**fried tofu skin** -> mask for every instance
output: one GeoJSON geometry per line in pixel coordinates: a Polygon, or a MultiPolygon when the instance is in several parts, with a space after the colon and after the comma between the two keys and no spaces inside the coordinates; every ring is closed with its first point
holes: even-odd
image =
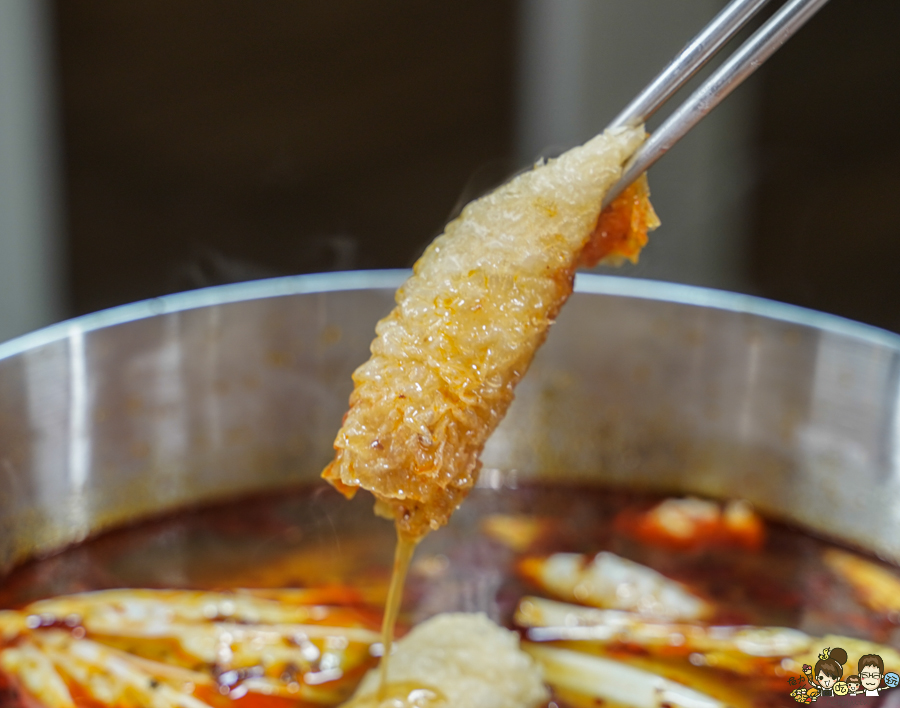
{"type": "Polygon", "coordinates": [[[642,183],[611,205],[614,216],[599,220],[602,197],[620,174],[622,165],[646,137],[642,127],[610,131],[516,178],[468,206],[429,247],[415,265],[413,274],[397,292],[395,309],[377,325],[371,358],[354,373],[355,390],[334,446],[337,453],[322,475],[349,497],[361,487],[375,494],[378,512],[395,520],[400,535],[416,539],[446,523],[478,479],[480,451],[513,400],[513,393],[558,312],[572,292],[575,269],[585,261],[634,259],[641,243],[640,232],[657,224],[642,183]]]}
{"type": "Polygon", "coordinates": [[[415,627],[406,637],[398,641],[389,666],[387,686],[381,687],[379,673],[373,670],[366,675],[352,700],[342,708],[512,708],[534,708],[545,705],[549,696],[543,684],[540,666],[521,649],[518,635],[495,624],[483,614],[450,613],[436,616],[415,627]]]}

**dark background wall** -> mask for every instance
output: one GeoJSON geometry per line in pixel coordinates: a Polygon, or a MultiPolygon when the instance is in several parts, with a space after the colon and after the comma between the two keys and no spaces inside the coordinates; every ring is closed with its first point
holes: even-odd
{"type": "Polygon", "coordinates": [[[407,266],[442,227],[470,182],[479,187],[479,175],[511,170],[515,9],[511,1],[455,0],[451,3],[353,0],[334,2],[183,0],[100,0],[56,3],[65,141],[72,308],[78,313],[187,288],[258,277],[324,270],[407,266]]]}
{"type": "Polygon", "coordinates": [[[808,306],[900,331],[900,136],[895,123],[900,111],[900,3],[890,0],[833,0],[779,52],[779,64],[763,67],[758,139],[759,171],[756,177],[755,219],[750,274],[760,293],[772,298],[808,306]]]}
{"type": "MultiPolygon", "coordinates": [[[[172,0],[57,2],[55,7],[64,130],[70,298],[74,314],[192,287],[265,276],[335,269],[409,266],[465,198],[475,196],[514,169],[517,4],[512,0],[438,2],[341,0],[336,2],[172,0]]],[[[900,140],[892,125],[900,95],[899,4],[896,0],[833,0],[756,78],[759,97],[750,253],[746,267],[752,292],[829,311],[900,331],[900,197],[900,140]]]]}

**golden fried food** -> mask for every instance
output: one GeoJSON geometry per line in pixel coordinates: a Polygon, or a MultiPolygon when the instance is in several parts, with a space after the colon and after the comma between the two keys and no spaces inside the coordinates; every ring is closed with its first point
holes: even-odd
{"type": "Polygon", "coordinates": [[[612,130],[514,179],[492,193],[468,205],[416,263],[412,277],[398,290],[395,309],[377,325],[371,358],[354,373],[355,390],[335,443],[336,456],[322,476],[350,497],[361,487],[376,495],[378,512],[395,519],[400,535],[415,539],[446,523],[477,480],[480,452],[512,401],[514,387],[523,376],[556,315],[571,293],[575,269],[585,260],[635,258],[648,230],[658,224],[647,199],[644,183],[622,195],[599,222],[602,197],[620,175],[622,165],[646,137],[642,127],[612,130]]]}
{"type": "Polygon", "coordinates": [[[518,634],[497,625],[482,614],[451,613],[438,615],[418,625],[404,638],[398,641],[390,662],[387,685],[381,687],[379,671],[373,670],[366,675],[353,698],[344,708],[481,708],[535,708],[546,705],[549,695],[542,682],[540,666],[521,649],[518,634]]]}

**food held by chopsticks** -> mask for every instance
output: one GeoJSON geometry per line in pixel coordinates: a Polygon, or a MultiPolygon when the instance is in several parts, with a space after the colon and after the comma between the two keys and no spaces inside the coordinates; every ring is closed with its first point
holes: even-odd
{"type": "Polygon", "coordinates": [[[598,137],[547,164],[540,165],[469,205],[423,255],[406,284],[397,293],[397,307],[378,326],[370,360],[355,372],[350,407],[335,442],[336,456],[322,475],[350,497],[361,487],[375,494],[381,514],[395,519],[400,536],[414,540],[445,523],[475,482],[479,468],[478,455],[512,400],[512,393],[572,289],[573,271],[578,264],[636,259],[649,230],[659,225],[647,199],[645,171],[752,73],[825,4],[828,0],[789,0],[765,22],[644,142],[643,123],[764,6],[767,0],[732,0],[663,70],[598,137]],[[602,205],[609,205],[598,222],[602,205]]]}
{"type": "Polygon", "coordinates": [[[513,389],[525,373],[558,312],[572,292],[575,268],[585,262],[635,260],[648,231],[659,224],[649,204],[646,183],[640,180],[599,216],[604,193],[619,178],[623,164],[644,140],[645,131],[642,127],[613,129],[516,178],[468,206],[429,247],[414,267],[414,275],[398,290],[395,309],[377,325],[371,358],[354,373],[355,390],[335,443],[336,456],[322,475],[350,497],[361,487],[376,495],[379,512],[395,520],[400,535],[414,539],[445,524],[477,480],[480,451],[513,400],[513,389]]]}

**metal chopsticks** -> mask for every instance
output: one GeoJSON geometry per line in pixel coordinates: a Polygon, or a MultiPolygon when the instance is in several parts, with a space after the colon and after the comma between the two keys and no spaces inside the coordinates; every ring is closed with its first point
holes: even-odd
{"type": "Polygon", "coordinates": [[[645,122],[669,98],[679,89],[770,0],[733,0],[695,37],[681,51],[607,127],[632,126],[645,122]]]}
{"type": "MultiPolygon", "coordinates": [[[[610,188],[602,202],[605,207],[670,149],[680,139],[776,51],[829,0],[789,0],[727,59],[642,145],[627,164],[619,181],[610,188]]],[[[609,127],[638,124],[648,118],[718,51],[768,0],[733,0],[667,66],[613,121],[609,127]]]]}

